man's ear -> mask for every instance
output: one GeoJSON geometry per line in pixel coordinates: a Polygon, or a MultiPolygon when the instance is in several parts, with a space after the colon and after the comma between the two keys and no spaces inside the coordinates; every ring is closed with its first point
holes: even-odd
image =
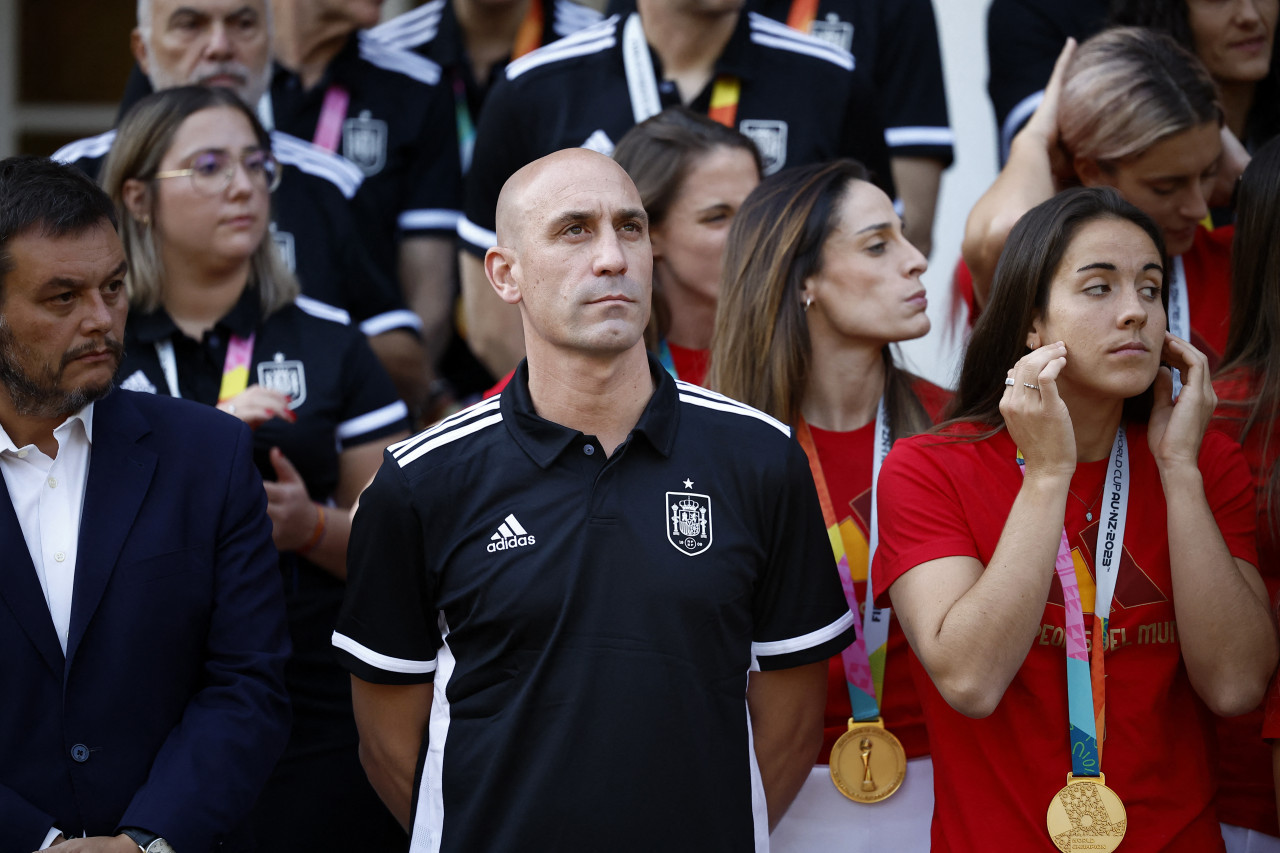
{"type": "Polygon", "coordinates": [[[511,249],[503,247],[490,247],[487,252],[484,261],[485,272],[492,286],[500,298],[508,304],[518,304],[522,297],[519,285],[516,279],[514,253],[511,249]]]}
{"type": "Polygon", "coordinates": [[[147,49],[141,30],[137,28],[132,30],[130,37],[130,43],[131,51],[143,73],[150,77],[149,60],[147,49]]]}
{"type": "Polygon", "coordinates": [[[151,214],[151,195],[148,185],[144,182],[137,179],[127,179],[122,186],[122,199],[127,210],[132,218],[145,224],[150,224],[151,214]]]}

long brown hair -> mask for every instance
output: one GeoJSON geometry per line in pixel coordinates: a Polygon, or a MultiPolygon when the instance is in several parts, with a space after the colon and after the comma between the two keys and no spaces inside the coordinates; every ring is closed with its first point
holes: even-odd
{"type": "MultiPolygon", "coordinates": [[[[964,421],[986,424],[994,431],[1004,426],[999,407],[1007,371],[1029,351],[1026,342],[1034,320],[1046,314],[1053,277],[1066,251],[1081,227],[1093,221],[1110,218],[1132,222],[1142,228],[1153,241],[1167,274],[1168,259],[1161,230],[1145,213],[1125,200],[1111,187],[1067,189],[1033,208],[1018,220],[1005,244],[994,275],[989,303],[975,326],[964,360],[950,420],[937,428],[946,432],[953,423],[964,421]]],[[[1153,393],[1149,387],[1143,394],[1125,401],[1125,418],[1131,420],[1144,418],[1150,411],[1153,393]]],[[[1161,287],[1161,301],[1167,313],[1168,289],[1161,287]]]]}
{"type": "MultiPolygon", "coordinates": [[[[1234,237],[1229,336],[1219,376],[1235,371],[1247,373],[1252,383],[1253,396],[1238,402],[1226,403],[1243,421],[1240,440],[1259,430],[1264,461],[1277,425],[1277,410],[1280,406],[1280,242],[1275,239],[1280,228],[1280,140],[1272,140],[1258,150],[1241,177],[1237,198],[1236,228],[1234,237]]],[[[1280,466],[1273,466],[1261,491],[1273,534],[1280,531],[1280,466]]]]}
{"type": "MultiPolygon", "coordinates": [[[[618,142],[612,158],[629,174],[636,186],[652,228],[664,222],[696,162],[720,148],[739,149],[751,155],[758,177],[763,170],[760,154],[753,141],[742,133],[681,106],[668,108],[630,129],[618,142]]],[[[659,339],[665,338],[671,325],[671,309],[655,275],[652,318],[646,329],[646,346],[656,350],[659,339]]]]}
{"type": "MultiPolygon", "coordinates": [[[[838,224],[839,205],[855,181],[868,181],[867,169],[854,160],[837,161],[788,169],[765,179],[746,199],[729,229],[708,376],[708,387],[755,407],[787,423],[796,424],[811,367],[812,349],[801,297],[805,281],[820,271],[823,247],[838,224]]],[[[910,386],[916,378],[896,366],[888,343],[881,351],[885,369],[885,398],[893,440],[928,429],[931,419],[910,386]]]]}

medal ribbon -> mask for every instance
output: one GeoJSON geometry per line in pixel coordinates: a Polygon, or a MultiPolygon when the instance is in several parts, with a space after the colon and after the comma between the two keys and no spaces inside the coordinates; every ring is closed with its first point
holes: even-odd
{"type": "MultiPolygon", "coordinates": [[[[1169,289],[1168,330],[1176,336],[1186,341],[1190,341],[1191,335],[1187,287],[1184,264],[1181,255],[1172,259],[1169,289]]],[[[1173,396],[1176,400],[1182,387],[1179,370],[1172,369],[1173,385],[1173,396]]]]}
{"type": "Polygon", "coordinates": [[[679,379],[678,374],[671,351],[665,338],[659,341],[659,349],[657,355],[659,361],[663,368],[670,374],[673,379],[679,379]]]}
{"type": "Polygon", "coordinates": [[[786,22],[787,26],[806,33],[810,32],[812,24],[816,18],[819,4],[817,0],[794,0],[791,4],[786,22]]]}
{"type": "Polygon", "coordinates": [[[350,101],[349,92],[339,84],[331,84],[326,91],[313,139],[314,144],[331,152],[337,152],[341,141],[342,126],[350,101]]]}
{"type": "Polygon", "coordinates": [[[878,543],[878,504],[875,491],[881,465],[891,446],[889,421],[884,398],[879,403],[875,425],[875,453],[873,459],[872,502],[867,569],[866,608],[862,610],[828,487],[810,429],[802,417],[796,427],[797,438],[807,456],[848,606],[855,615],[862,613],[862,629],[854,643],[845,649],[841,654],[855,722],[880,718],[880,702],[882,695],[891,609],[874,607],[875,596],[871,571],[872,560],[878,543]]]}
{"type": "MultiPolygon", "coordinates": [[[[633,12],[624,24],[622,38],[624,68],[634,120],[638,124],[662,111],[662,106],[654,66],[639,14],[633,12]]],[[[713,120],[731,128],[735,125],[741,86],[740,80],[735,76],[722,74],[715,78],[708,115],[713,120]]]]}
{"type": "MultiPolygon", "coordinates": [[[[246,339],[235,335],[231,336],[225,358],[219,394],[218,403],[221,403],[243,392],[248,387],[248,371],[251,360],[256,333],[251,333],[246,339]]],[[[166,339],[156,342],[155,347],[170,396],[181,399],[176,360],[172,340],[166,339]]]]}
{"type": "MultiPolygon", "coordinates": [[[[1082,605],[1072,553],[1064,524],[1055,561],[1055,571],[1062,586],[1064,602],[1069,716],[1073,776],[1100,776],[1103,742],[1105,735],[1105,650],[1111,607],[1122,554],[1129,493],[1129,462],[1125,432],[1122,426],[1117,432],[1106,471],[1105,499],[1100,513],[1097,543],[1094,550],[1095,586],[1094,617],[1090,642],[1086,645],[1082,605]]],[[[1025,463],[1020,451],[1017,458],[1020,471],[1025,475],[1025,463]]]]}

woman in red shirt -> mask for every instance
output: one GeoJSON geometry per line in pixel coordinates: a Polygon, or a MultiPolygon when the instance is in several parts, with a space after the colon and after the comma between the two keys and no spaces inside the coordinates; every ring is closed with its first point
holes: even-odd
{"type": "Polygon", "coordinates": [[[1214,778],[1204,708],[1229,716],[1256,706],[1277,659],[1277,641],[1256,564],[1252,486],[1240,448],[1219,433],[1204,434],[1215,404],[1205,355],[1166,330],[1168,260],[1160,227],[1110,188],[1077,188],[1034,207],[1012,229],[995,275],[990,307],[979,320],[964,361],[953,419],[934,433],[899,441],[883,466],[878,486],[881,540],[872,571],[876,590],[885,590],[921,665],[917,680],[933,753],[937,798],[932,832],[934,851],[1117,849],[1140,851],[1221,851],[1223,842],[1213,804],[1214,778]],[[1171,370],[1181,372],[1182,394],[1173,402],[1171,370]]]}
{"type": "Polygon", "coordinates": [[[824,744],[818,763],[770,840],[774,851],[878,850],[927,851],[933,791],[928,743],[907,665],[907,642],[887,609],[858,612],[866,598],[869,555],[875,544],[874,473],[893,440],[929,428],[950,394],[902,370],[895,362],[891,344],[925,335],[930,326],[922,277],[927,259],[906,240],[890,199],[869,181],[861,164],[847,160],[786,170],[765,180],[745,201],[729,233],[712,350],[710,387],[792,424],[810,460],[846,595],[867,636],[831,661],[824,744]]]}
{"type": "MultiPolygon", "coordinates": [[[[1275,238],[1280,225],[1280,141],[1273,140],[1260,148],[1243,175],[1238,188],[1230,331],[1224,363],[1213,385],[1220,401],[1213,425],[1240,442],[1257,486],[1257,530],[1259,569],[1274,600],[1280,589],[1280,468],[1275,464],[1280,453],[1278,412],[1280,408],[1280,280],[1280,245],[1275,238]]],[[[1280,738],[1280,694],[1274,692],[1268,700],[1266,726],[1261,710],[1217,723],[1223,756],[1223,789],[1237,792],[1242,805],[1270,801],[1270,842],[1280,845],[1275,828],[1276,785],[1265,777],[1258,778],[1266,754],[1258,740],[1260,728],[1266,738],[1280,738]]],[[[1280,751],[1275,752],[1275,766],[1280,771],[1280,751]]]]}

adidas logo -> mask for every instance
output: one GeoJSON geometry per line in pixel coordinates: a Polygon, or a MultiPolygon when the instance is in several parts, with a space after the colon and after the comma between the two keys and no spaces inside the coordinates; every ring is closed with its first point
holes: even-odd
{"type": "Polygon", "coordinates": [[[508,514],[496,532],[491,536],[491,540],[487,547],[487,551],[491,553],[512,549],[522,546],[536,544],[535,536],[529,534],[517,520],[513,514],[508,514]]]}

